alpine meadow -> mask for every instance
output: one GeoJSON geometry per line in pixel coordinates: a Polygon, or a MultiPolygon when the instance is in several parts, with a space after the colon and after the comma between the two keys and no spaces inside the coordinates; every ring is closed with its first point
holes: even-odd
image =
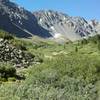
{"type": "Polygon", "coordinates": [[[47,10],[43,9],[33,12],[29,11],[15,3],[18,0],[13,1],[9,0],[0,0],[0,100],[100,100],[100,21],[94,19],[90,20],[84,19],[86,18],[80,17],[70,16],[62,12],[51,10],[47,10]]]}

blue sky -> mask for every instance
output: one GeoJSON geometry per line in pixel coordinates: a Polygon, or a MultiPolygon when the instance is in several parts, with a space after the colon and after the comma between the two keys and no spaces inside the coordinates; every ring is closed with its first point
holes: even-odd
{"type": "Polygon", "coordinates": [[[48,10],[48,9],[62,12],[72,16],[79,16],[83,17],[87,19],[95,19],[100,20],[100,0],[11,0],[11,1],[15,2],[21,6],[32,12],[32,11],[43,10],[48,10]]]}

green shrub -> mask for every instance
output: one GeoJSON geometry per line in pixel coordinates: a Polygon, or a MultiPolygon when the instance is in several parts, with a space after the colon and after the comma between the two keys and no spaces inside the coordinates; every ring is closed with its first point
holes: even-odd
{"type": "Polygon", "coordinates": [[[97,44],[98,50],[100,50],[100,41],[98,41],[97,44]]]}
{"type": "Polygon", "coordinates": [[[95,44],[98,44],[96,43],[100,42],[100,35],[99,34],[97,35],[93,36],[95,37],[91,37],[87,40],[95,44]]]}
{"type": "Polygon", "coordinates": [[[27,50],[26,47],[26,43],[25,45],[24,41],[20,40],[15,38],[15,39],[10,42],[17,48],[23,50],[27,50]]]}
{"type": "Polygon", "coordinates": [[[84,45],[88,43],[88,40],[87,39],[83,39],[82,41],[81,39],[81,44],[84,45]]]}
{"type": "Polygon", "coordinates": [[[11,64],[7,63],[0,63],[0,77],[3,78],[8,79],[10,77],[15,77],[16,73],[16,69],[14,67],[13,68],[11,64]]]}
{"type": "Polygon", "coordinates": [[[9,40],[14,39],[14,36],[9,33],[6,32],[2,30],[0,30],[0,38],[6,39],[9,40]]]}
{"type": "Polygon", "coordinates": [[[16,81],[16,78],[14,77],[10,77],[9,76],[8,81],[16,81]]]}
{"type": "Polygon", "coordinates": [[[34,62],[37,62],[42,63],[43,61],[43,59],[38,56],[35,56],[34,58],[34,62]]]}
{"type": "MultiPolygon", "coordinates": [[[[38,57],[40,57],[40,53],[42,55],[47,55],[52,57],[52,59],[50,59],[42,58],[44,59],[43,63],[33,65],[27,69],[18,71],[22,74],[23,71],[23,73],[22,78],[25,73],[25,80],[17,81],[13,83],[13,82],[5,84],[0,85],[0,97],[5,97],[5,100],[97,100],[98,94],[99,93],[98,90],[100,90],[99,87],[97,90],[96,85],[98,81],[99,83],[100,79],[100,55],[98,49],[97,44],[93,43],[92,40],[87,40],[87,43],[85,40],[85,43],[81,44],[81,40],[78,45],[76,43],[74,44],[66,44],[66,48],[63,47],[63,45],[58,45],[46,46],[42,45],[41,47],[37,47],[35,50],[33,45],[32,47],[30,43],[31,50],[29,51],[31,51],[37,55],[35,59],[34,57],[34,61],[38,62],[39,61],[38,57]],[[76,45],[78,48],[78,52],[76,54],[75,49],[76,45]],[[52,54],[53,52],[57,52],[58,54],[54,56],[52,54]],[[60,54],[59,53],[60,51],[64,51],[60,54]]],[[[8,77],[9,82],[10,81],[13,81],[13,77],[8,77]]],[[[20,73],[19,76],[21,76],[20,73]]]]}
{"type": "Polygon", "coordinates": [[[76,45],[75,50],[75,52],[78,52],[78,47],[76,45]]]}
{"type": "Polygon", "coordinates": [[[5,82],[8,80],[5,78],[0,78],[0,81],[5,82]]]}

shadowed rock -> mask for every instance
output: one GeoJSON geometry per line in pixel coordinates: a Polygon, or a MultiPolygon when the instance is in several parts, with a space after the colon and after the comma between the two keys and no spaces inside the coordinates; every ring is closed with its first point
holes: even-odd
{"type": "Polygon", "coordinates": [[[32,37],[32,35],[35,35],[46,38],[51,36],[49,32],[42,27],[38,25],[37,20],[34,15],[30,12],[21,7],[20,7],[17,5],[13,3],[8,0],[1,0],[0,3],[0,28],[4,29],[4,30],[14,34],[19,37],[32,37]]]}

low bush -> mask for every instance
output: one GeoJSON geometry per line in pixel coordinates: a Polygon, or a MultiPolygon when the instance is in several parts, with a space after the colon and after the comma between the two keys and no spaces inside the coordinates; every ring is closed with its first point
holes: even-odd
{"type": "Polygon", "coordinates": [[[7,63],[0,63],[0,75],[1,79],[6,79],[7,81],[9,77],[15,77],[16,75],[16,69],[14,67],[13,68],[11,64],[7,63]]]}
{"type": "Polygon", "coordinates": [[[27,50],[26,47],[26,43],[25,45],[24,41],[20,40],[15,38],[15,39],[10,42],[17,48],[21,50],[27,50]]]}
{"type": "Polygon", "coordinates": [[[13,35],[2,30],[0,30],[0,38],[1,38],[5,39],[10,40],[14,39],[14,36],[13,35]]]}

